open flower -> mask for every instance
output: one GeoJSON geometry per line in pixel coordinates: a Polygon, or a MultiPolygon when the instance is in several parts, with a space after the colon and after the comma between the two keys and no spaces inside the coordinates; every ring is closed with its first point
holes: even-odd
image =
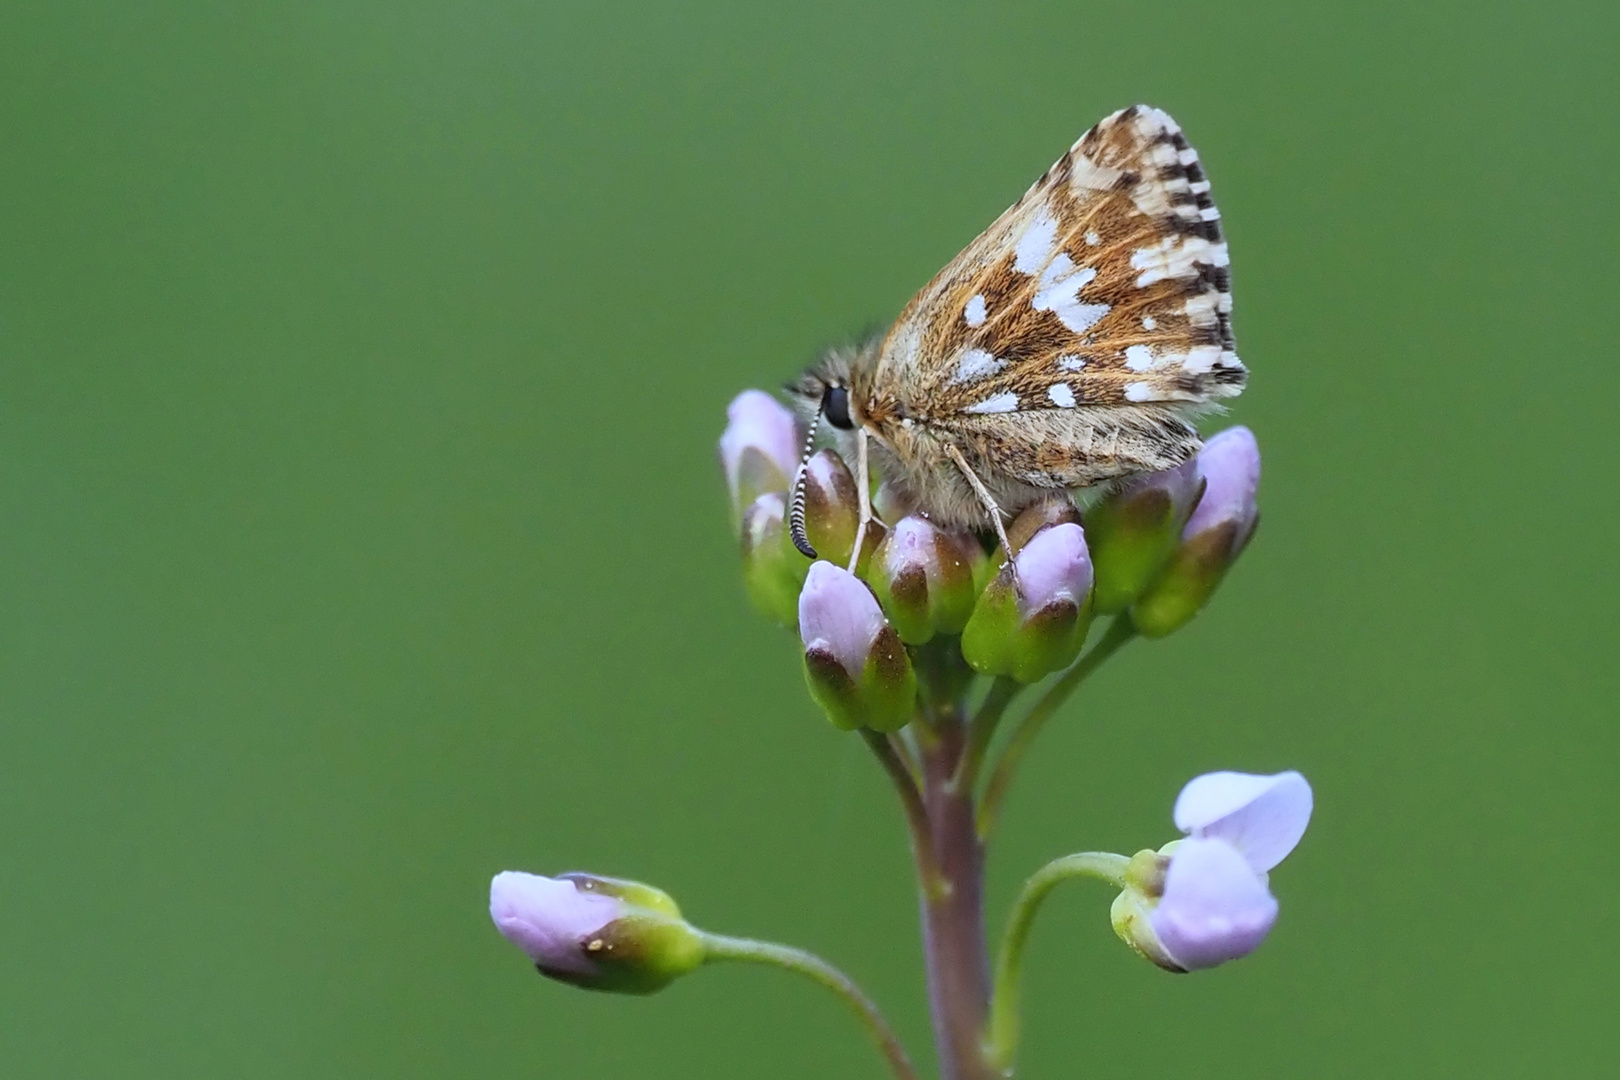
{"type": "Polygon", "coordinates": [[[1314,805],[1310,786],[1301,774],[1291,771],[1269,776],[1227,772],[1210,773],[1190,781],[1176,801],[1173,820],[1189,836],[1156,852],[1139,853],[1127,874],[1128,887],[1114,904],[1114,928],[1132,946],[1159,965],[1178,972],[1208,968],[1253,952],[1269,933],[1279,910],[1265,876],[1300,842],[1314,805]]]}

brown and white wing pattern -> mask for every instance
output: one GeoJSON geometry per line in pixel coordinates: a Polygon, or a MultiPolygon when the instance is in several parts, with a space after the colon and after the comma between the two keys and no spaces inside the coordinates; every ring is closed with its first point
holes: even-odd
{"type": "Polygon", "coordinates": [[[1234,350],[1228,256],[1209,182],[1177,124],[1164,111],[1139,105],[1115,113],[1084,134],[1040,180],[913,299],[886,337],[876,364],[876,384],[893,389],[892,407],[900,414],[948,427],[952,418],[1109,406],[1195,408],[1241,392],[1247,373],[1234,350]]]}

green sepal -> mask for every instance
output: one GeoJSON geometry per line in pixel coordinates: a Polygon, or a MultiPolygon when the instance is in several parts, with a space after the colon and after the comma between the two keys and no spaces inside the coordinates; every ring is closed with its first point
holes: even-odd
{"type": "Polygon", "coordinates": [[[1123,491],[1101,502],[1085,515],[1086,536],[1095,575],[1094,606],[1098,614],[1115,614],[1125,610],[1153,584],[1177,548],[1183,526],[1201,496],[1203,485],[1201,481],[1190,499],[1178,504],[1166,486],[1143,486],[1123,491]]]}
{"type": "Polygon", "coordinates": [[[863,727],[882,732],[895,731],[905,726],[915,711],[917,688],[916,677],[903,644],[892,626],[885,626],[877,635],[859,680],[850,676],[830,650],[819,648],[808,649],[804,655],[805,676],[810,695],[822,708],[833,725],[841,730],[853,730],[863,727]]]}
{"type": "Polygon", "coordinates": [[[685,921],[673,899],[661,890],[636,882],[579,873],[560,874],[559,879],[571,881],[580,892],[595,892],[622,900],[628,912],[604,926],[597,934],[581,943],[582,952],[596,968],[590,973],[539,968],[547,976],[588,990],[641,995],[656,992],[677,978],[701,966],[707,957],[703,936],[685,921]]]}
{"type": "Polygon", "coordinates": [[[1089,627],[1092,612],[1089,597],[1081,605],[1062,598],[1025,617],[1021,612],[1008,569],[1004,569],[985,589],[962,635],[962,655],[975,670],[990,676],[1010,676],[1021,683],[1031,683],[1072,664],[1079,654],[1089,627]]]}
{"type": "MultiPolygon", "coordinates": [[[[806,466],[804,477],[805,515],[806,536],[819,557],[840,566],[848,566],[859,524],[859,494],[854,477],[841,457],[832,449],[823,449],[811,457],[806,466]]],[[[862,553],[856,568],[857,575],[865,576],[872,555],[886,531],[882,523],[874,518],[868,522],[862,545],[862,553]]]]}
{"type": "Polygon", "coordinates": [[[793,546],[784,519],[784,497],[777,493],[767,493],[749,505],[743,515],[740,541],[744,582],[748,597],[757,610],[782,626],[793,629],[797,624],[798,601],[810,564],[793,546]]]}
{"type": "Polygon", "coordinates": [[[888,569],[888,547],[895,534],[889,533],[872,553],[865,577],[890,623],[906,645],[922,645],[938,634],[960,634],[971,616],[975,605],[974,569],[978,559],[966,540],[936,529],[933,538],[933,556],[939,571],[932,582],[923,565],[913,564],[892,575],[888,569]]]}
{"type": "Polygon", "coordinates": [[[1154,583],[1130,609],[1130,617],[1137,630],[1145,636],[1155,638],[1166,636],[1185,625],[1206,605],[1229,569],[1252,537],[1254,526],[1241,536],[1237,522],[1228,521],[1207,529],[1184,541],[1154,583]]]}

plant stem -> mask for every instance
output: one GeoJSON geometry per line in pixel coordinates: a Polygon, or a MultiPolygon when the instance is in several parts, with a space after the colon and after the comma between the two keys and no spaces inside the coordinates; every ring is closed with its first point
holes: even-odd
{"type": "Polygon", "coordinates": [[[976,783],[978,772],[1005,710],[1023,687],[1015,680],[1005,675],[995,679],[985,699],[969,724],[967,742],[951,782],[955,789],[972,791],[976,783]]]}
{"type": "MultiPolygon", "coordinates": [[[[958,723],[940,731],[938,740],[924,751],[924,798],[932,848],[933,867],[939,876],[939,889],[922,889],[921,913],[931,1015],[942,1080],[994,1080],[996,1075],[984,1058],[982,1038],[989,1011],[990,974],[983,915],[983,876],[984,850],[977,832],[973,791],[952,785],[965,748],[963,724],[958,723]]],[[[926,883],[926,869],[919,858],[919,873],[926,883]]]]}
{"type": "Polygon", "coordinates": [[[1050,862],[1029,878],[1016,902],[998,955],[990,1022],[984,1038],[984,1053],[1002,1076],[1010,1075],[1018,1041],[1020,1012],[1019,987],[1025,949],[1036,912],[1044,899],[1059,883],[1076,877],[1089,876],[1108,881],[1123,890],[1128,857],[1112,853],[1088,852],[1063,857],[1050,862]]]}
{"type": "Polygon", "coordinates": [[[1113,619],[1104,635],[1090,651],[1073,666],[1033,705],[1014,731],[993,772],[979,809],[978,828],[981,837],[988,837],[993,830],[1012,778],[1032,742],[1046,722],[1084,680],[1120,648],[1137,635],[1128,614],[1121,614],[1113,619]]]}
{"type": "Polygon", "coordinates": [[[894,1076],[899,1080],[919,1080],[918,1075],[894,1032],[874,1003],[851,978],[824,960],[804,950],[779,944],[716,934],[703,933],[708,962],[728,960],[770,965],[804,975],[832,991],[848,1004],[877,1042],[894,1076]]]}
{"type": "Polygon", "coordinates": [[[894,738],[862,727],[861,733],[889,777],[902,803],[910,834],[914,859],[922,886],[928,895],[940,892],[942,878],[935,859],[927,811],[914,774],[894,742],[894,738]]]}

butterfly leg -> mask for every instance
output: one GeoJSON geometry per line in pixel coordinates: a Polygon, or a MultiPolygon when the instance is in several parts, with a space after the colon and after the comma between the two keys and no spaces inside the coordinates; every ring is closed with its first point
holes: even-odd
{"type": "Polygon", "coordinates": [[[1011,565],[1014,553],[1005,530],[1002,512],[992,496],[956,446],[947,443],[945,448],[947,453],[972,488],[987,512],[1007,559],[1006,565],[1011,565]]]}
{"type": "Polygon", "coordinates": [[[868,526],[873,517],[870,488],[867,434],[865,427],[856,427],[857,461],[856,478],[859,512],[857,530],[848,568],[849,572],[855,573],[861,554],[868,526]]]}

